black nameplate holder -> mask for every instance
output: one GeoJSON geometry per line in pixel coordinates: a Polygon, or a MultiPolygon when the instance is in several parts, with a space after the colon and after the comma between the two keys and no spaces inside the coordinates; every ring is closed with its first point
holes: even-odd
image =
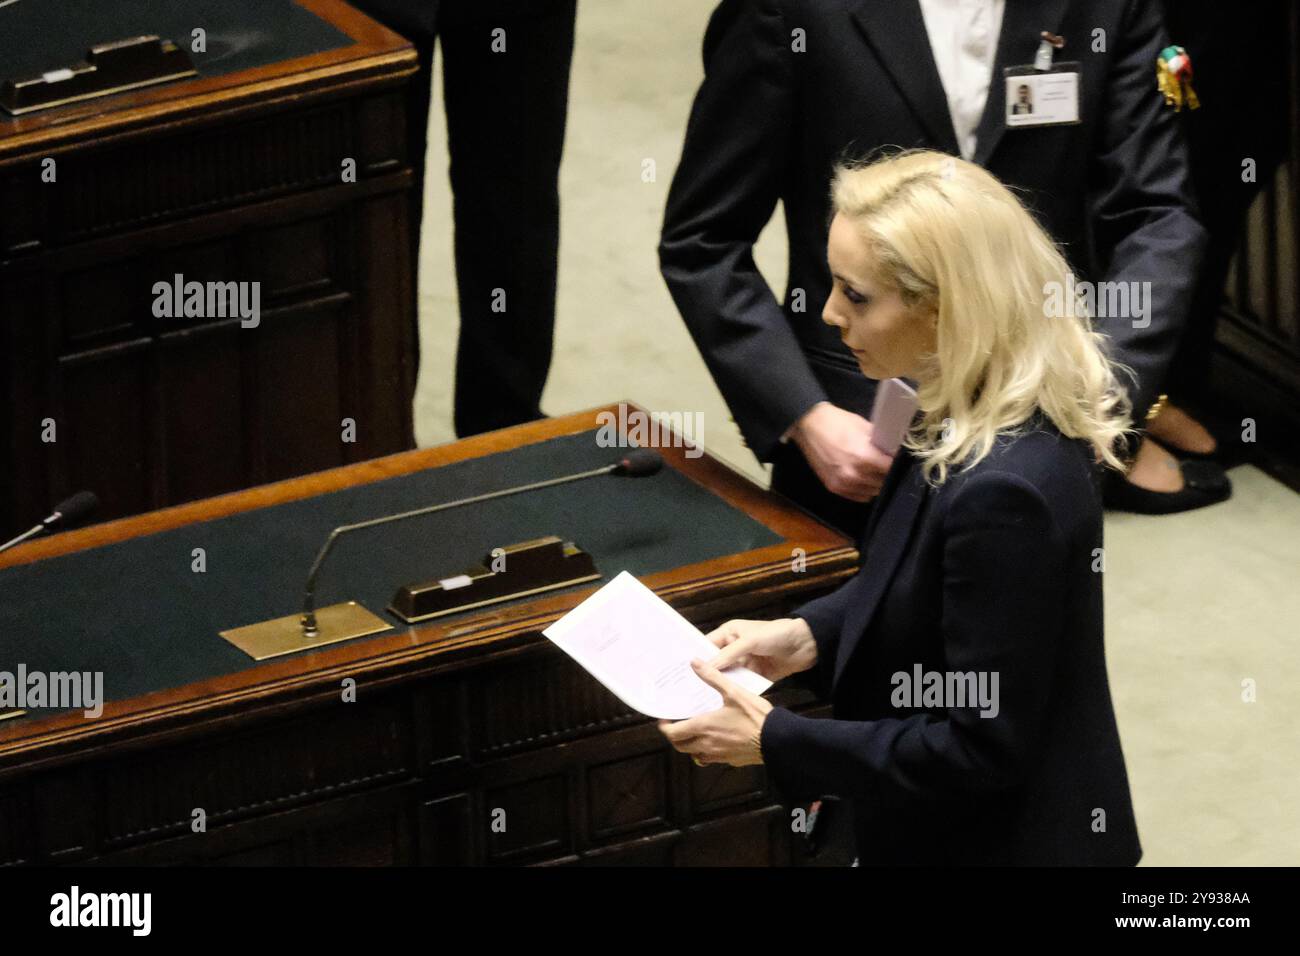
{"type": "Polygon", "coordinates": [[[425,582],[405,585],[397,591],[388,610],[407,623],[414,623],[483,606],[596,580],[601,577],[592,557],[572,542],[567,542],[556,536],[548,536],[499,549],[486,556],[482,562],[459,573],[425,582]]]}
{"type": "Polygon", "coordinates": [[[52,69],[35,76],[22,79],[5,79],[0,85],[0,107],[14,116],[197,75],[197,71],[187,53],[173,42],[154,36],[141,36],[93,46],[83,62],[52,69]]]}

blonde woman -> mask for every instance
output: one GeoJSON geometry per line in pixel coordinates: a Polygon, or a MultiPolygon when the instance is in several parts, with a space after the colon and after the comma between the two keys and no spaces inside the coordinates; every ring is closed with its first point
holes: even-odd
{"type": "Polygon", "coordinates": [[[794,800],[834,794],[852,804],[857,855],[862,863],[1135,865],[1141,854],[1103,657],[1102,510],[1096,482],[1098,467],[1122,468],[1115,446],[1128,430],[1127,403],[1097,336],[1077,310],[1045,308],[1068,284],[1068,265],[1047,235],[1008,190],[980,166],[926,150],[836,171],[828,254],[834,286],[823,311],[870,378],[907,377],[916,383],[921,406],[913,430],[893,462],[864,538],[862,569],[849,583],[778,621],[730,621],[709,636],[723,649],[711,665],[696,664],[698,674],[724,694],[724,707],[693,719],[659,725],[673,746],[703,764],[764,764],[779,793],[794,800]],[[740,663],[774,680],[802,673],[833,703],[832,719],[796,715],[732,684],[720,671],[740,663]]]}

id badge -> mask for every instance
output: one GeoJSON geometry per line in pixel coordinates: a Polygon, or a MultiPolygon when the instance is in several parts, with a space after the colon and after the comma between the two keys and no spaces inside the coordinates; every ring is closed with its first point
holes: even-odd
{"type": "Polygon", "coordinates": [[[1031,66],[1009,67],[1004,70],[1006,89],[1006,128],[1011,129],[1025,127],[1074,124],[1081,122],[1079,114],[1079,84],[1082,66],[1077,62],[1061,62],[1044,71],[1031,66]]]}

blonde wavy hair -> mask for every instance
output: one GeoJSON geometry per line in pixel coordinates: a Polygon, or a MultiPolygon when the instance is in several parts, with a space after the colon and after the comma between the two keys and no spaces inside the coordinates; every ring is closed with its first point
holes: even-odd
{"type": "Polygon", "coordinates": [[[1081,303],[1068,301],[1062,315],[1048,315],[1049,291],[1074,289],[1069,265],[1058,247],[1010,190],[980,166],[938,152],[916,149],[876,160],[838,165],[832,184],[832,208],[856,226],[874,254],[879,274],[870,278],[899,292],[905,304],[937,314],[936,351],[924,358],[918,393],[921,416],[904,443],[919,457],[927,482],[942,484],[951,468],[969,467],[987,455],[1000,435],[1012,434],[1039,408],[1065,436],[1088,441],[1098,461],[1121,471],[1126,467],[1116,446],[1129,435],[1129,400],[1104,349],[1105,337],[1094,331],[1081,303]]]}

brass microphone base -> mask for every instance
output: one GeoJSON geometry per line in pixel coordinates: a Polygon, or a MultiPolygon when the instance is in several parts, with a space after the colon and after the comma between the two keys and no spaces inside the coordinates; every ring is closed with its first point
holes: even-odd
{"type": "Polygon", "coordinates": [[[317,635],[308,639],[303,633],[300,613],[220,632],[220,636],[256,660],[264,660],[379,633],[393,629],[392,625],[355,602],[346,602],[321,608],[316,611],[317,635]]]}

